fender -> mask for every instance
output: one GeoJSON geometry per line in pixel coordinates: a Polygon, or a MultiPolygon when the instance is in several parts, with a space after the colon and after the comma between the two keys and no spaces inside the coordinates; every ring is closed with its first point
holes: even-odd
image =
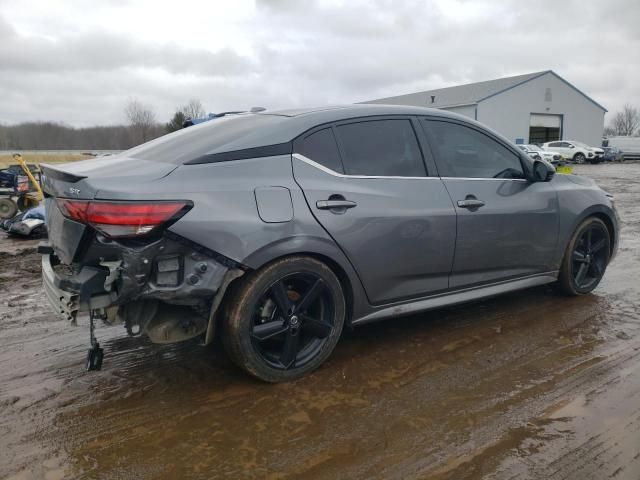
{"type": "Polygon", "coordinates": [[[617,251],[619,242],[619,226],[618,217],[614,209],[604,204],[596,204],[586,208],[576,216],[570,224],[561,225],[559,235],[559,244],[562,248],[558,250],[558,256],[555,264],[559,266],[562,262],[567,245],[571,237],[579,225],[588,217],[596,215],[605,217],[610,221],[608,227],[612,227],[611,238],[611,252],[610,261],[613,259],[617,251]]]}
{"type": "Polygon", "coordinates": [[[358,318],[367,314],[371,308],[360,278],[354,268],[345,255],[330,238],[304,235],[297,235],[280,239],[262,247],[245,258],[241,263],[253,269],[258,269],[270,262],[284,256],[298,254],[302,255],[306,254],[314,256],[334,264],[329,267],[338,267],[338,275],[343,283],[347,282],[345,294],[347,302],[347,323],[350,324],[352,319],[358,318]]]}

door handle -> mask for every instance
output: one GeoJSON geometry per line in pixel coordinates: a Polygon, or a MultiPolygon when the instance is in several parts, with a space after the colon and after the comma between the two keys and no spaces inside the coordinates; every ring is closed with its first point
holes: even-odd
{"type": "Polygon", "coordinates": [[[458,207],[472,209],[481,207],[485,205],[485,202],[481,200],[475,199],[467,199],[463,200],[458,200],[457,203],[458,207]]]}
{"type": "Polygon", "coordinates": [[[316,207],[321,210],[342,209],[347,209],[352,208],[357,206],[357,202],[346,200],[321,200],[316,202],[316,207]]]}

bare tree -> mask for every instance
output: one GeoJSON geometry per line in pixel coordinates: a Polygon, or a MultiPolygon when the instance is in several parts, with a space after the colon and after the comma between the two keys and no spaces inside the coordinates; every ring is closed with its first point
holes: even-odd
{"type": "Polygon", "coordinates": [[[197,99],[190,99],[188,103],[180,108],[179,110],[183,113],[186,118],[190,118],[192,119],[205,117],[206,113],[204,107],[201,101],[197,99]]]}
{"type": "Polygon", "coordinates": [[[630,136],[634,135],[640,126],[640,114],[637,108],[634,107],[626,103],[622,111],[616,113],[611,122],[611,128],[615,133],[615,135],[626,136],[630,136]]]}
{"type": "Polygon", "coordinates": [[[156,116],[152,109],[148,106],[135,99],[130,99],[125,108],[125,115],[129,123],[134,144],[144,143],[153,137],[153,132],[157,125],[156,116]]]}

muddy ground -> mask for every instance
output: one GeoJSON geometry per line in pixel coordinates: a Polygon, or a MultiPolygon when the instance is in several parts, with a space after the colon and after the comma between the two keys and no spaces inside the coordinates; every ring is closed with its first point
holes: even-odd
{"type": "Polygon", "coordinates": [[[122,327],[100,327],[96,332],[107,353],[103,371],[88,373],[83,370],[88,337],[85,318],[76,329],[53,317],[41,290],[35,242],[0,239],[0,478],[115,478],[130,479],[225,478],[305,478],[562,479],[640,479],[640,164],[582,166],[575,170],[592,177],[616,196],[623,224],[621,249],[595,293],[581,298],[565,298],[544,287],[468,305],[367,326],[345,334],[332,358],[313,375],[293,383],[270,386],[253,380],[235,369],[216,346],[204,349],[190,343],[174,346],[157,346],[126,337],[122,327]]]}

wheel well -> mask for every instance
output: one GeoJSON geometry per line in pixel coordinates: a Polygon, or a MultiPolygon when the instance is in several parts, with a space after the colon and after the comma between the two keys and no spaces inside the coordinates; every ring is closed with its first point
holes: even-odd
{"type": "MultiPolygon", "coordinates": [[[[264,266],[283,258],[294,256],[305,256],[313,258],[327,265],[337,277],[342,287],[345,298],[346,308],[346,312],[345,325],[351,325],[351,321],[353,313],[354,297],[352,286],[348,276],[341,266],[334,260],[327,256],[313,252],[298,252],[274,258],[265,264],[260,266],[259,269],[263,268],[264,266]]],[[[231,296],[230,294],[244,281],[246,276],[257,270],[251,270],[250,272],[232,281],[224,294],[223,300],[220,306],[221,311],[226,306],[227,302],[231,296]]],[[[218,314],[218,322],[220,317],[218,314]]]]}
{"type": "Polygon", "coordinates": [[[353,309],[354,299],[352,286],[348,276],[339,264],[329,257],[321,254],[313,253],[300,253],[300,255],[306,255],[324,263],[329,267],[338,278],[342,287],[345,298],[346,309],[345,310],[346,314],[345,325],[351,325],[353,309]]]}
{"type": "Polygon", "coordinates": [[[612,221],[610,217],[603,213],[596,213],[592,216],[603,221],[607,228],[609,234],[610,240],[610,253],[614,252],[615,244],[614,246],[615,238],[615,229],[612,221]]]}

